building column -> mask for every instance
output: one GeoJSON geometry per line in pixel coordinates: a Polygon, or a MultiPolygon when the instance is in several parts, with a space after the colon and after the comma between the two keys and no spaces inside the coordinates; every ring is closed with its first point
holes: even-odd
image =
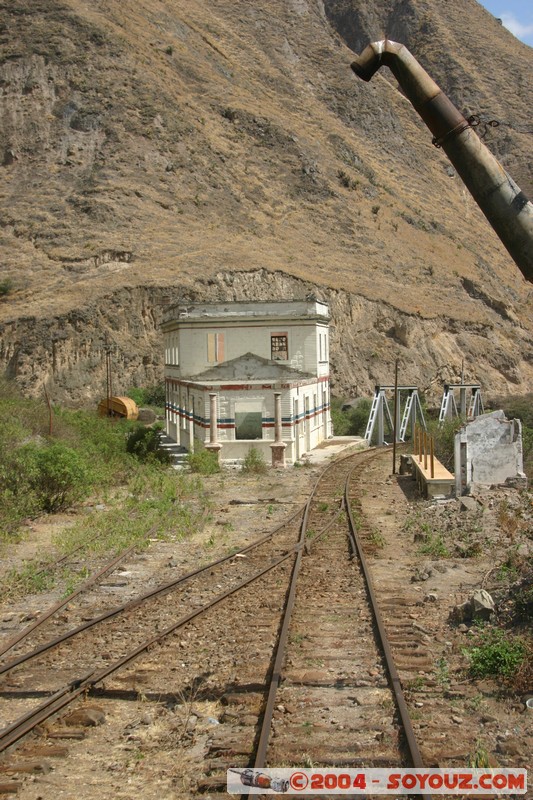
{"type": "Polygon", "coordinates": [[[189,417],[188,422],[189,444],[189,451],[193,454],[195,449],[194,440],[194,397],[191,400],[189,390],[187,390],[187,397],[188,415],[189,417]]]}
{"type": "Polygon", "coordinates": [[[177,410],[177,418],[176,423],[179,436],[178,444],[182,445],[184,441],[184,410],[182,395],[182,387],[178,384],[176,392],[177,410]]]}
{"type": "Polygon", "coordinates": [[[456,498],[461,498],[463,491],[462,482],[463,466],[461,457],[462,455],[461,441],[462,437],[460,431],[455,434],[454,441],[454,460],[455,482],[455,494],[456,498]]]}
{"type": "Polygon", "coordinates": [[[181,434],[180,409],[180,402],[179,385],[173,384],[172,387],[172,413],[174,421],[175,429],[175,440],[179,446],[181,444],[181,434]]]}
{"type": "Polygon", "coordinates": [[[210,405],[210,440],[208,444],[206,444],[206,449],[216,454],[217,458],[218,459],[222,444],[218,441],[217,408],[217,393],[209,393],[210,405]]]}
{"type": "Polygon", "coordinates": [[[285,455],[286,443],[282,441],[282,424],[281,401],[281,392],[274,392],[274,430],[275,436],[274,443],[270,445],[272,453],[272,467],[285,467],[285,455]]]}
{"type": "Polygon", "coordinates": [[[170,436],[171,431],[170,427],[172,420],[170,404],[171,404],[170,395],[170,386],[169,382],[165,380],[165,427],[166,433],[170,436]]]}

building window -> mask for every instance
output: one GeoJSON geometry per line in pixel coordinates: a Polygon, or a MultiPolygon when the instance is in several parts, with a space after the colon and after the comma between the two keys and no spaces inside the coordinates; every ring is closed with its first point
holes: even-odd
{"type": "Polygon", "coordinates": [[[179,365],[178,342],[177,336],[171,336],[171,356],[170,363],[177,366],[179,365]]]}
{"type": "Polygon", "coordinates": [[[327,334],[319,333],[319,362],[324,363],[328,362],[328,347],[327,334]]]}
{"type": "Polygon", "coordinates": [[[288,333],[273,333],[271,336],[271,360],[288,360],[288,333]]]}
{"type": "Polygon", "coordinates": [[[224,362],[224,333],[207,333],[207,359],[209,364],[224,362]]]}
{"type": "Polygon", "coordinates": [[[165,358],[165,364],[170,365],[179,365],[178,342],[178,337],[171,334],[166,337],[165,358]]]}

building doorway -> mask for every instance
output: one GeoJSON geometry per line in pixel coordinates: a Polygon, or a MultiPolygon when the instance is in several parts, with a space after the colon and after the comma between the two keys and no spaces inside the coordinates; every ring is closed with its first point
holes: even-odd
{"type": "Polygon", "coordinates": [[[262,439],[262,401],[258,400],[239,400],[235,402],[235,438],[238,440],[253,440],[262,439]]]}

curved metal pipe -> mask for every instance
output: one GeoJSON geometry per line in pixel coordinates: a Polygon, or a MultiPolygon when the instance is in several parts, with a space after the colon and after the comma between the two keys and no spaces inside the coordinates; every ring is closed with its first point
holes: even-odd
{"type": "Polygon", "coordinates": [[[472,128],[470,124],[416,60],[404,45],[386,39],[369,45],[351,65],[353,71],[365,81],[369,81],[382,65],[388,65],[405,94],[433,134],[433,143],[444,150],[465,184],[526,279],[533,283],[533,205],[482,142],[472,128]]]}

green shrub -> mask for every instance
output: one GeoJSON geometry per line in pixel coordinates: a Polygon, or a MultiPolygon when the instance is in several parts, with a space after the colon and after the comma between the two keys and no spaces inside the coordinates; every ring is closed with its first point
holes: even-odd
{"type": "Polygon", "coordinates": [[[13,287],[13,282],[11,278],[7,278],[0,281],[0,297],[6,296],[12,291],[13,287]]]}
{"type": "Polygon", "coordinates": [[[446,468],[452,472],[454,471],[454,457],[455,435],[465,423],[464,417],[455,417],[451,419],[446,419],[441,422],[437,420],[432,420],[428,422],[428,434],[434,438],[435,448],[435,456],[446,468]]]}
{"type": "Polygon", "coordinates": [[[516,622],[531,622],[533,619],[533,585],[524,586],[517,590],[514,596],[514,611],[516,622]]]}
{"type": "Polygon", "coordinates": [[[100,418],[95,411],[54,408],[53,431],[50,438],[48,410],[44,398],[30,399],[22,396],[15,382],[0,378],[0,469],[0,538],[13,539],[24,520],[43,512],[59,510],[94,492],[97,497],[104,499],[111,488],[127,485],[129,481],[150,474],[150,486],[156,486],[156,475],[169,476],[168,471],[161,466],[157,456],[150,457],[151,448],[148,441],[155,433],[140,434],[143,440],[138,446],[138,452],[148,457],[147,463],[142,463],[135,453],[127,452],[126,445],[130,432],[142,427],[137,423],[125,420],[100,418]]]}
{"type": "Polygon", "coordinates": [[[165,464],[170,463],[170,454],[160,448],[161,427],[147,428],[142,426],[138,426],[129,432],[126,439],[126,451],[134,456],[141,461],[145,462],[155,460],[165,464]]]}
{"type": "Polygon", "coordinates": [[[443,537],[441,533],[437,533],[433,534],[430,530],[425,536],[424,540],[419,547],[417,552],[421,554],[430,556],[434,558],[445,558],[450,556],[450,554],[443,537]]]}
{"type": "Polygon", "coordinates": [[[18,496],[30,492],[37,475],[37,467],[35,454],[37,449],[37,444],[28,444],[15,450],[6,457],[5,453],[2,467],[2,479],[3,487],[11,492],[13,496],[18,496]]]}
{"type": "Polygon", "coordinates": [[[137,387],[132,387],[126,392],[126,396],[133,400],[138,407],[143,407],[147,404],[146,397],[146,393],[145,389],[137,387]]]}
{"type": "Polygon", "coordinates": [[[344,402],[342,398],[332,398],[331,403],[330,411],[334,435],[341,436],[348,435],[349,425],[349,418],[347,413],[341,410],[344,402]]]}
{"type": "Polygon", "coordinates": [[[526,427],[533,428],[533,392],[522,395],[511,395],[494,399],[490,403],[491,408],[503,410],[508,418],[519,418],[526,427]]]}
{"type": "Polygon", "coordinates": [[[473,769],[487,769],[491,767],[493,763],[491,758],[485,747],[481,743],[477,743],[476,749],[467,756],[466,764],[473,769]]]}
{"type": "Polygon", "coordinates": [[[247,451],[242,468],[243,472],[251,474],[264,474],[267,470],[267,464],[261,452],[253,446],[247,451]]]}
{"type": "Polygon", "coordinates": [[[369,398],[360,398],[354,407],[343,411],[342,408],[346,401],[341,398],[332,398],[331,409],[331,416],[333,424],[334,434],[338,436],[363,436],[365,432],[372,402],[369,398]]]}
{"type": "Polygon", "coordinates": [[[371,528],[367,533],[367,539],[372,548],[378,550],[384,548],[386,544],[386,540],[382,533],[376,528],[371,528]]]}
{"type": "Polygon", "coordinates": [[[516,673],[526,656],[526,646],[521,639],[498,628],[487,627],[481,630],[473,647],[466,649],[465,653],[469,659],[470,665],[469,669],[472,676],[476,678],[490,677],[495,678],[510,678],[516,673]]]}
{"type": "Polygon", "coordinates": [[[42,447],[31,445],[24,446],[19,453],[20,464],[24,467],[26,479],[38,500],[40,508],[48,512],[54,512],[65,509],[86,495],[91,484],[89,469],[77,451],[61,443],[57,442],[48,446],[42,447]]]}
{"type": "Polygon", "coordinates": [[[196,448],[194,453],[191,452],[187,454],[186,461],[191,471],[192,472],[204,475],[214,474],[220,471],[220,467],[217,454],[205,448],[202,443],[197,441],[195,444],[196,448]]]}
{"type": "Polygon", "coordinates": [[[126,442],[129,432],[137,428],[139,423],[115,418],[99,417],[95,411],[57,409],[55,420],[54,435],[75,447],[94,468],[100,486],[108,486],[127,481],[137,463],[126,450],[126,442]]]}
{"type": "MultiPolygon", "coordinates": [[[[39,513],[38,499],[27,481],[18,481],[18,491],[10,486],[4,470],[0,470],[0,539],[16,536],[17,530],[25,519],[39,513]]],[[[14,463],[5,463],[8,473],[14,463]]]]}
{"type": "Polygon", "coordinates": [[[530,427],[523,424],[522,429],[523,455],[523,459],[524,471],[529,481],[530,485],[533,483],[533,427],[530,427]]]}
{"type": "Polygon", "coordinates": [[[166,388],[163,382],[146,388],[146,401],[148,405],[160,408],[164,408],[166,401],[166,388]]]}
{"type": "Polygon", "coordinates": [[[0,426],[0,449],[4,446],[9,450],[30,437],[36,435],[46,436],[48,432],[49,424],[48,408],[44,402],[44,396],[42,402],[31,400],[22,396],[15,382],[4,378],[0,378],[0,418],[2,422],[0,426]]]}
{"type": "Polygon", "coordinates": [[[160,408],[164,408],[166,401],[166,392],[164,382],[156,385],[140,388],[142,387],[133,387],[128,390],[126,395],[135,401],[136,405],[140,407],[150,406],[160,408]]]}

